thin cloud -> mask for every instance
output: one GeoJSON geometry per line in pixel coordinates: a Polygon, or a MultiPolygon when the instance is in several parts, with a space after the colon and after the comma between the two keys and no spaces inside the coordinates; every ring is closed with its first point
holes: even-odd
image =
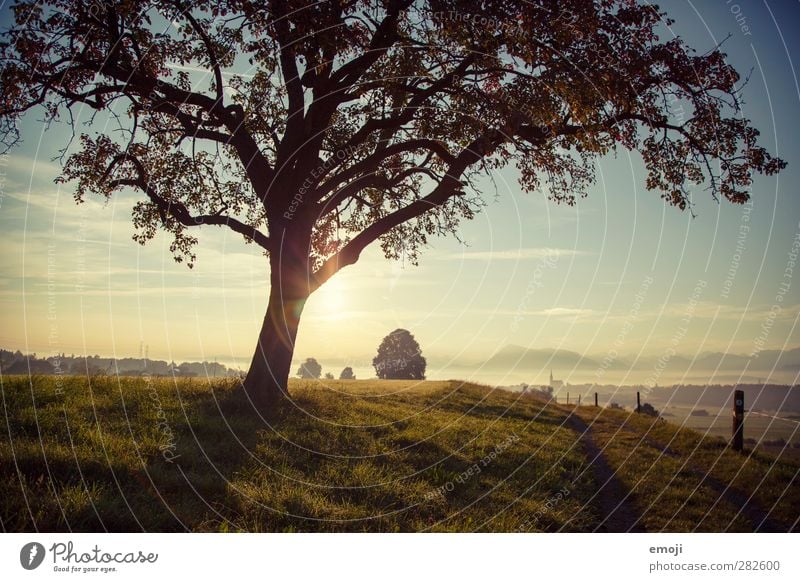
{"type": "Polygon", "coordinates": [[[544,247],[537,247],[533,248],[526,248],[499,250],[483,251],[477,251],[458,253],[450,253],[439,258],[442,260],[460,260],[493,261],[514,260],[539,259],[553,257],[583,256],[591,254],[587,252],[574,249],[564,249],[544,247]]]}
{"type": "Polygon", "coordinates": [[[525,312],[524,315],[538,315],[554,317],[578,317],[590,315],[594,313],[594,311],[590,309],[560,307],[546,309],[535,311],[525,312]]]}
{"type": "Polygon", "coordinates": [[[774,311],[766,304],[746,306],[738,306],[700,301],[693,306],[688,304],[674,304],[667,306],[663,313],[675,317],[689,317],[699,319],[719,319],[749,321],[753,322],[770,320],[794,320],[800,313],[800,304],[782,306],[780,310],[774,311]]]}
{"type": "Polygon", "coordinates": [[[62,169],[59,164],[46,158],[35,158],[20,154],[11,154],[6,157],[5,163],[7,171],[13,172],[21,175],[26,178],[42,179],[51,181],[61,174],[62,169]]]}

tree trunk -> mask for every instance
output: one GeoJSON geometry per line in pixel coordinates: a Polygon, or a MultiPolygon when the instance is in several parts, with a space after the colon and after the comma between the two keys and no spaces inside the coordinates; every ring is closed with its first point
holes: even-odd
{"type": "MultiPolygon", "coordinates": [[[[271,269],[271,285],[268,306],[262,325],[254,355],[243,385],[245,392],[253,404],[262,412],[273,412],[288,395],[288,381],[300,317],[305,303],[308,297],[308,281],[305,269],[298,269],[296,263],[290,268],[279,257],[270,257],[271,269]]],[[[283,256],[287,263],[293,263],[288,256],[283,256]]]]}

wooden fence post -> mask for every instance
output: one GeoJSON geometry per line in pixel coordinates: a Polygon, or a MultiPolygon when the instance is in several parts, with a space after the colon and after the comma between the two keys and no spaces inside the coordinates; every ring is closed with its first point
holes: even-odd
{"type": "Polygon", "coordinates": [[[732,423],[732,436],[731,445],[734,450],[739,452],[743,451],[743,444],[744,440],[743,436],[744,424],[744,390],[735,390],[734,393],[733,412],[732,423]]]}
{"type": "Polygon", "coordinates": [[[598,394],[596,391],[594,395],[595,399],[595,407],[598,407],[598,394]]]}
{"type": "Polygon", "coordinates": [[[566,399],[566,404],[569,405],[569,392],[567,392],[566,399]]]}
{"type": "Polygon", "coordinates": [[[637,391],[637,405],[636,412],[640,414],[641,408],[640,393],[641,392],[637,391]]]}
{"type": "Polygon", "coordinates": [[[578,401],[577,405],[580,406],[581,404],[581,395],[580,393],[578,397],[578,401]]]}

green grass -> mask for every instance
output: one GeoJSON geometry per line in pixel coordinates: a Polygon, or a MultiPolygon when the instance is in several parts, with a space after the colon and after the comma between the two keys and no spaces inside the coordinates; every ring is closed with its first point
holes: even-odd
{"type": "Polygon", "coordinates": [[[759,525],[785,531],[797,528],[797,521],[800,516],[800,464],[791,458],[749,451],[744,456],[728,448],[726,440],[645,416],[606,409],[599,410],[586,407],[577,412],[586,422],[591,423],[595,440],[616,470],[622,485],[628,490],[645,527],[649,530],[706,531],[752,531],[759,525]]]}
{"type": "Polygon", "coordinates": [[[757,454],[748,456],[731,453],[721,440],[628,414],[585,407],[576,410],[498,390],[457,382],[342,381],[290,383],[294,404],[268,423],[256,415],[233,380],[188,380],[100,377],[7,377],[1,378],[5,437],[0,441],[0,518],[4,531],[523,531],[594,531],[604,520],[604,493],[598,494],[599,476],[569,415],[575,413],[591,426],[591,437],[617,475],[615,487],[647,531],[752,531],[759,516],[769,513],[769,525],[785,530],[795,528],[800,506],[797,463],[757,454]],[[753,495],[743,512],[736,504],[753,495]]]}

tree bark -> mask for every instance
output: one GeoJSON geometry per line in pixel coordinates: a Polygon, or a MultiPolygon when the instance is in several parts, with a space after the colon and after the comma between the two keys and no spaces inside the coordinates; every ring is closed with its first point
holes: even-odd
{"type": "MultiPolygon", "coordinates": [[[[289,252],[270,257],[271,273],[270,277],[271,283],[267,309],[258,338],[258,342],[243,387],[251,402],[262,412],[274,412],[288,396],[288,381],[301,313],[309,294],[308,277],[306,267],[307,259],[298,265],[289,252]]],[[[309,249],[303,249],[306,257],[309,249]]]]}

